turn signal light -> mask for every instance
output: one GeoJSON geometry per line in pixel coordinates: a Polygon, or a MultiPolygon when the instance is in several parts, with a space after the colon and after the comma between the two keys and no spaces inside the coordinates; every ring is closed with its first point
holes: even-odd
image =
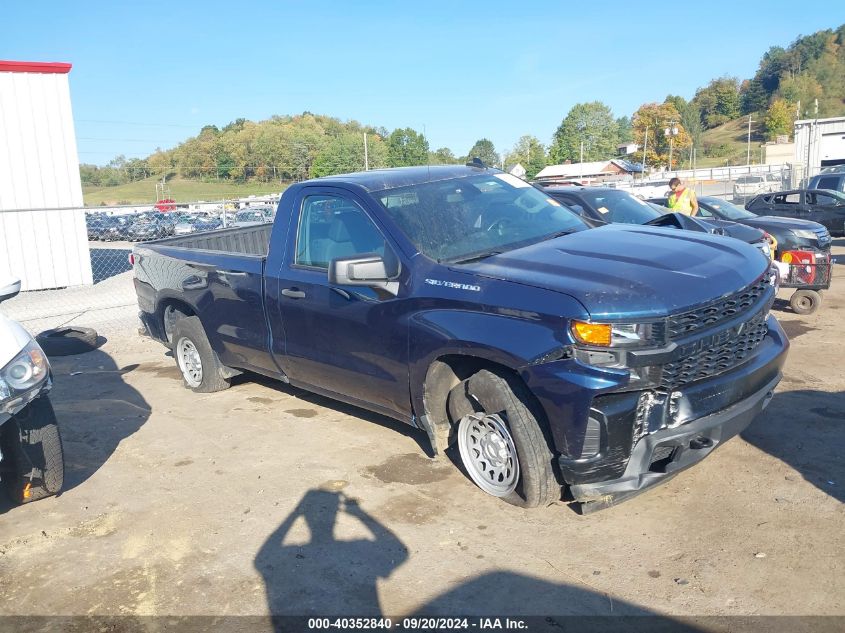
{"type": "Polygon", "coordinates": [[[610,324],[598,324],[579,321],[572,322],[571,330],[576,339],[582,343],[599,346],[610,346],[612,329],[610,324]]]}

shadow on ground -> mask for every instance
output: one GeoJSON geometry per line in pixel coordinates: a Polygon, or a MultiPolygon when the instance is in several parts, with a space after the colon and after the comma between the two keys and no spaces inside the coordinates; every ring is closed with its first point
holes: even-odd
{"type": "Polygon", "coordinates": [[[321,396],[295,387],[273,379],[254,374],[247,373],[233,379],[233,385],[245,382],[254,382],[281,393],[292,396],[319,407],[330,409],[379,425],[414,439],[422,451],[429,457],[434,457],[427,434],[422,430],[389,417],[330,398],[321,396]]]}
{"type": "MultiPolygon", "coordinates": [[[[313,489],[307,492],[299,503],[265,542],[255,557],[254,566],[264,579],[270,614],[280,618],[273,624],[277,631],[286,630],[284,616],[397,616],[386,612],[379,599],[378,580],[387,578],[409,559],[409,550],[395,534],[363,509],[359,502],[338,491],[313,489]],[[343,515],[342,520],[348,531],[351,520],[365,527],[370,536],[353,540],[337,540],[334,529],[343,515]]],[[[562,623],[552,616],[650,616],[648,630],[692,631],[697,629],[668,618],[663,618],[639,607],[584,588],[550,582],[509,571],[495,571],[468,580],[428,601],[407,617],[450,616],[544,616],[540,622],[532,622],[531,630],[561,630],[562,623]]],[[[443,580],[433,573],[430,581],[435,586],[443,584],[443,580]]]]}
{"type": "MultiPolygon", "coordinates": [[[[136,369],[137,365],[118,368],[112,357],[101,349],[83,354],[51,358],[54,384],[50,397],[55,409],[64,448],[65,476],[62,494],[83,483],[105,464],[122,441],[136,432],[149,418],[151,407],[138,391],[123,381],[123,375],[136,369]]],[[[14,508],[2,494],[0,514],[14,508]]]]}
{"type": "Polygon", "coordinates": [[[804,479],[835,499],[845,503],[845,461],[842,457],[845,452],[845,392],[834,393],[812,390],[799,390],[776,394],[764,413],[741,434],[744,440],[796,469],[804,479]]]}

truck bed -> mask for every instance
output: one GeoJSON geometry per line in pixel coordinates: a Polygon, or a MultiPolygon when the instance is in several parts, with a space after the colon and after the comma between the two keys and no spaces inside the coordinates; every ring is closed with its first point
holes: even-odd
{"type": "Polygon", "coordinates": [[[221,229],[202,233],[196,235],[178,236],[156,240],[154,244],[170,247],[258,256],[265,257],[267,253],[273,224],[267,224],[245,227],[221,229]]]}

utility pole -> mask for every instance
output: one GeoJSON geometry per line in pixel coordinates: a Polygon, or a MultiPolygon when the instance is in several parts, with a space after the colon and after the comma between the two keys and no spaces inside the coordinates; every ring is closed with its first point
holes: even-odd
{"type": "Polygon", "coordinates": [[[645,137],[643,149],[643,156],[641,168],[641,179],[642,181],[645,177],[646,157],[649,127],[647,124],[645,132],[645,137]]]}
{"type": "Polygon", "coordinates": [[[580,162],[579,160],[580,168],[580,176],[583,181],[583,160],[584,144],[583,140],[581,140],[580,145],[580,162]]]}
{"type": "Polygon", "coordinates": [[[669,127],[664,129],[664,135],[668,137],[670,142],[669,163],[669,171],[673,170],[672,169],[672,165],[673,143],[674,136],[678,134],[678,129],[675,125],[674,121],[669,121],[669,127]]]}
{"type": "Polygon", "coordinates": [[[365,171],[368,171],[369,167],[368,166],[368,148],[367,139],[367,135],[366,131],[363,135],[364,141],[364,151],[365,167],[365,171]]]}
{"type": "Polygon", "coordinates": [[[751,127],[752,121],[751,116],[749,113],[748,121],[747,144],[747,160],[746,164],[749,165],[751,164],[751,151],[750,147],[751,127]]]}

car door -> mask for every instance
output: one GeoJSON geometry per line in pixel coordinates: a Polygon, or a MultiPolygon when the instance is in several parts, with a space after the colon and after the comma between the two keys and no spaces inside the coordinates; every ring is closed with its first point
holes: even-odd
{"type": "Polygon", "coordinates": [[[806,206],[808,212],[806,218],[824,225],[832,234],[841,234],[845,228],[845,209],[834,196],[821,192],[809,191],[805,192],[806,206]]]}
{"type": "Polygon", "coordinates": [[[752,210],[756,213],[763,215],[798,218],[806,217],[806,211],[803,204],[803,198],[801,192],[785,192],[766,197],[767,204],[756,206],[752,210]]]}
{"type": "Polygon", "coordinates": [[[391,247],[361,201],[344,190],[312,187],[304,189],[294,206],[297,211],[291,221],[285,259],[278,274],[278,303],[284,334],[284,354],[277,356],[277,361],[293,383],[338,395],[348,401],[363,401],[389,412],[410,415],[407,351],[408,324],[401,314],[405,284],[400,282],[399,298],[371,287],[329,284],[328,268],[332,259],[374,253],[382,255],[391,247]]]}

